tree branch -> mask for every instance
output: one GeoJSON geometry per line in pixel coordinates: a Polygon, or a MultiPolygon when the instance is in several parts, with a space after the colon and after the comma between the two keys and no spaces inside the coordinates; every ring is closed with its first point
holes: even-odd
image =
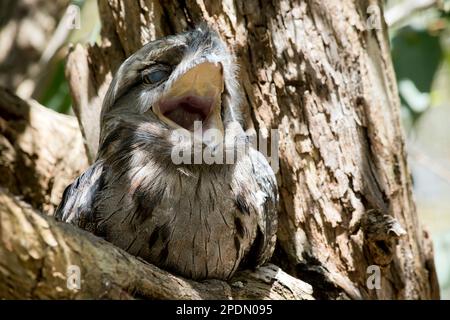
{"type": "Polygon", "coordinates": [[[25,203],[19,200],[4,189],[0,189],[0,298],[54,299],[93,298],[126,299],[148,298],[154,299],[312,299],[312,288],[307,284],[290,276],[274,265],[267,265],[253,272],[243,271],[228,282],[213,280],[198,282],[187,280],[169,273],[130,255],[124,251],[93,235],[68,224],[56,222],[53,218],[41,215],[25,203]],[[67,285],[68,272],[71,266],[77,266],[80,270],[81,290],[71,289],[67,285]]]}
{"type": "Polygon", "coordinates": [[[0,184],[14,194],[22,196],[25,201],[29,203],[35,208],[47,214],[52,214],[59,202],[64,188],[86,169],[88,165],[87,158],[83,146],[83,139],[77,121],[74,117],[59,114],[40,105],[34,100],[24,101],[6,89],[0,87],[0,184]]]}

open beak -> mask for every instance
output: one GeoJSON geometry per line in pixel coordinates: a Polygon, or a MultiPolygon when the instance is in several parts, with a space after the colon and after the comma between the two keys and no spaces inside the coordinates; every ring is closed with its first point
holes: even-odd
{"type": "Polygon", "coordinates": [[[223,125],[221,117],[221,95],[224,89],[224,83],[222,65],[218,63],[204,62],[190,69],[176,80],[163,96],[153,107],[153,112],[164,122],[175,128],[184,128],[191,131],[194,131],[194,122],[201,120],[203,131],[213,127],[223,132],[223,125]]]}

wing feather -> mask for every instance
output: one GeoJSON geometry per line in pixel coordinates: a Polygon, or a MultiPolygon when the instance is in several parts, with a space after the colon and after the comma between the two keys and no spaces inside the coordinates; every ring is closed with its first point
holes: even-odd
{"type": "Polygon", "coordinates": [[[65,190],[61,202],[56,210],[55,217],[57,220],[62,221],[76,225],[81,228],[95,233],[95,205],[96,199],[104,184],[103,166],[103,162],[97,162],[90,167],[70,185],[65,190]]]}
{"type": "Polygon", "coordinates": [[[252,190],[254,192],[253,196],[256,201],[256,205],[257,221],[258,225],[256,238],[246,258],[244,263],[256,267],[260,266],[270,259],[274,250],[276,242],[276,235],[278,223],[277,210],[278,212],[278,200],[279,196],[277,187],[276,178],[271,167],[265,157],[258,151],[251,149],[249,154],[252,165],[252,171],[256,184],[256,188],[252,190]]]}

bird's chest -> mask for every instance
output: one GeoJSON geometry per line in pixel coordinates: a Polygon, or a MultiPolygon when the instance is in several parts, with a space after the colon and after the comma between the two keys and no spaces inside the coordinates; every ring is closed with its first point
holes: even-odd
{"type": "MultiPolygon", "coordinates": [[[[236,206],[235,197],[230,182],[233,178],[226,175],[204,175],[200,177],[182,177],[170,190],[157,209],[159,217],[157,224],[169,224],[172,231],[164,244],[168,249],[168,255],[164,263],[167,268],[172,269],[192,278],[203,278],[210,277],[225,278],[236,269],[255,236],[257,223],[239,211],[236,206]]],[[[155,248],[152,253],[158,253],[159,248],[155,248]]]]}
{"type": "Polygon", "coordinates": [[[256,223],[251,216],[238,210],[232,185],[233,178],[226,173],[216,174],[211,174],[193,176],[179,175],[168,177],[160,200],[148,218],[129,232],[130,238],[121,237],[122,247],[131,253],[142,257],[146,260],[161,267],[194,279],[211,278],[226,278],[235,271],[256,236],[256,223]]]}

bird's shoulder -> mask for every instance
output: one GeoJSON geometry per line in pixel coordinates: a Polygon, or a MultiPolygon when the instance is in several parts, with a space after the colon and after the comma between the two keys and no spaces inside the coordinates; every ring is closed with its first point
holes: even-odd
{"type": "Polygon", "coordinates": [[[90,230],[94,228],[94,208],[97,197],[104,185],[104,171],[105,167],[103,161],[97,161],[92,165],[71,184],[65,189],[60,203],[55,213],[55,218],[60,221],[62,221],[76,225],[84,229],[90,230]]]}

